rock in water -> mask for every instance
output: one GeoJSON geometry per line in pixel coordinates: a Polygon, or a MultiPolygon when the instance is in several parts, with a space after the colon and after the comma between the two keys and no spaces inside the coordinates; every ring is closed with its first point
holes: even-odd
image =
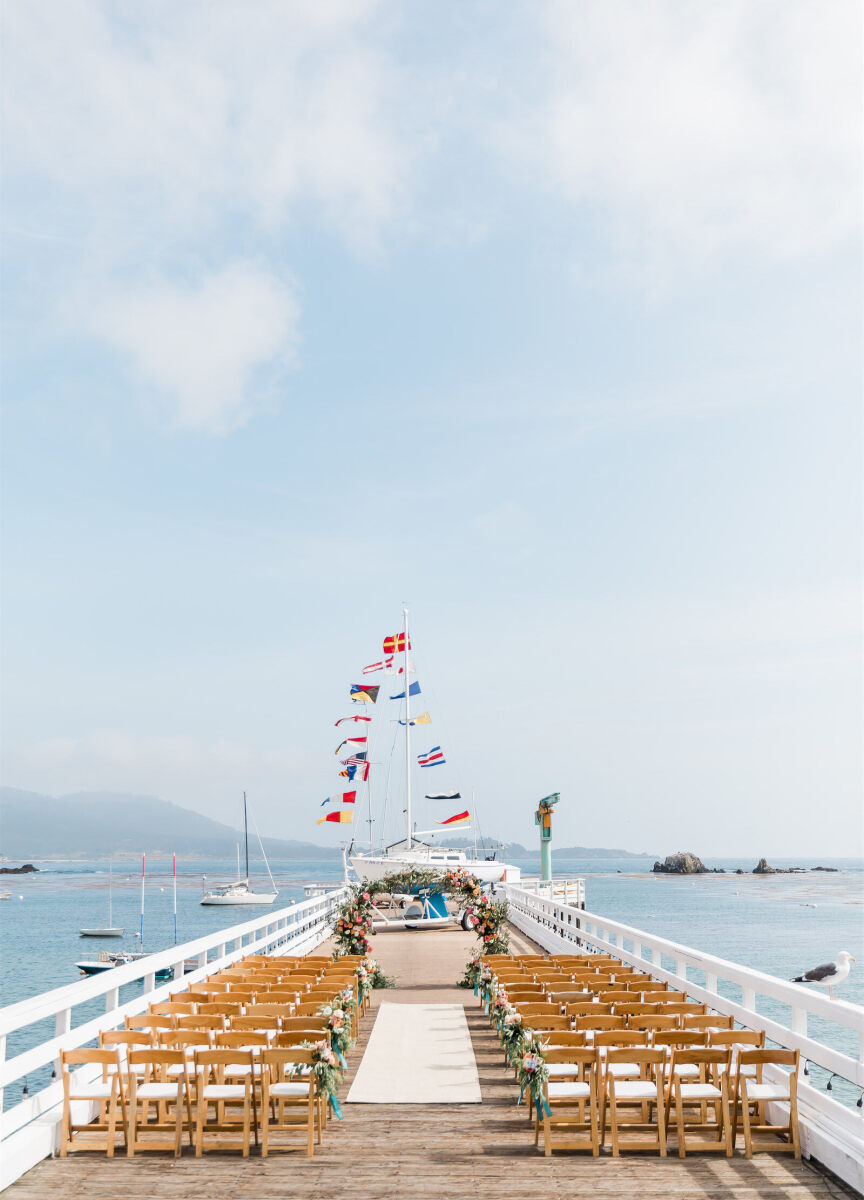
{"type": "Polygon", "coordinates": [[[706,873],[706,868],[700,859],[691,852],[679,852],[667,856],[663,863],[656,861],[653,867],[653,872],[658,873],[681,874],[695,874],[706,873]]]}
{"type": "Polygon", "coordinates": [[[765,875],[766,874],[770,874],[777,873],[776,869],[770,866],[767,862],[766,858],[762,857],[755,868],[754,868],[752,873],[765,875]]]}

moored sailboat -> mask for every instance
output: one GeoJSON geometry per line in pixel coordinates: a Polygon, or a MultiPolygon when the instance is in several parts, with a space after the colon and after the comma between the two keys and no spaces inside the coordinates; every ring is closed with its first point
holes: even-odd
{"type": "Polygon", "coordinates": [[[238,879],[231,883],[214,887],[205,892],[200,902],[203,905],[263,905],[273,903],[278,895],[259,834],[259,843],[269,877],[272,891],[255,892],[250,886],[247,807],[246,792],[243,791],[243,802],[245,859],[245,877],[239,878],[239,847],[238,851],[238,879]]]}

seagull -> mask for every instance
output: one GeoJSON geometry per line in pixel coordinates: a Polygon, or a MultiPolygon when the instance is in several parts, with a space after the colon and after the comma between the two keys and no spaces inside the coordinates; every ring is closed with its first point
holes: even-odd
{"type": "Polygon", "coordinates": [[[823,964],[805,972],[801,976],[793,978],[793,982],[807,982],[829,987],[829,997],[833,999],[833,985],[838,984],[846,979],[850,971],[850,963],[856,961],[854,957],[845,950],[838,952],[837,961],[823,964]]]}

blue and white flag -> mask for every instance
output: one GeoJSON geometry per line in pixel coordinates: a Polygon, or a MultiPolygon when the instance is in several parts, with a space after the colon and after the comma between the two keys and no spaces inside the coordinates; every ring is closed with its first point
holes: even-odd
{"type": "MultiPolygon", "coordinates": [[[[421,693],[421,689],[418,682],[411,682],[408,691],[409,696],[414,696],[421,693]]],[[[405,698],[405,691],[389,698],[392,700],[399,700],[405,698]]]]}

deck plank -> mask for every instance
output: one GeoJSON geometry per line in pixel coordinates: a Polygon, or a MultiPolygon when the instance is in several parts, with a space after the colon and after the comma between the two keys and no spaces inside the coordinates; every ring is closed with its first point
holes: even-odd
{"type": "MultiPolygon", "coordinates": [[[[577,1192],[603,1200],[622,1200],[638,1193],[640,1200],[807,1200],[831,1200],[840,1193],[836,1181],[827,1182],[812,1166],[783,1155],[759,1155],[749,1162],[740,1153],[730,1160],[713,1156],[661,1159],[654,1154],[593,1158],[580,1154],[557,1154],[548,1160],[535,1151],[524,1107],[517,1107],[513,1076],[504,1070],[500,1048],[472,994],[454,986],[475,943],[474,935],[455,930],[378,934],[373,951],[387,974],[397,977],[398,988],[374,994],[374,1006],[382,999],[405,1003],[464,1003],[480,1077],[483,1101],[480,1105],[429,1106],[345,1105],[345,1121],[332,1123],[312,1161],[293,1153],[245,1160],[231,1153],[210,1153],[196,1160],[188,1150],[179,1161],[162,1154],[108,1159],[102,1154],[83,1152],[65,1159],[46,1159],[8,1189],[9,1200],[48,1200],[84,1197],[95,1200],[205,1200],[235,1194],[259,1200],[283,1200],[287,1194],[300,1200],[329,1200],[343,1194],[354,1200],[441,1200],[458,1195],[459,1200],[507,1200],[524,1189],[541,1190],[545,1200],[571,1200],[577,1192]]],[[[342,1095],[346,1093],[371,1031],[373,1013],[364,1020],[342,1095]]],[[[513,932],[516,952],[536,951],[523,935],[513,932]]]]}

